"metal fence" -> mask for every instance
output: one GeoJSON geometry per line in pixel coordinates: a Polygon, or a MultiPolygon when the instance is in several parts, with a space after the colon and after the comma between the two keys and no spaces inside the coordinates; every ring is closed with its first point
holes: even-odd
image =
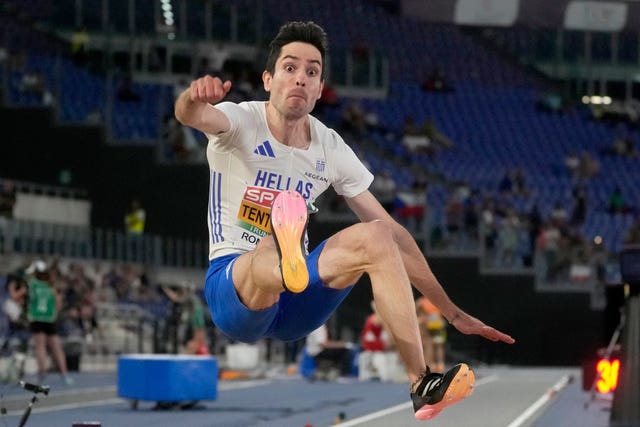
{"type": "Polygon", "coordinates": [[[195,240],[146,234],[138,235],[129,234],[125,232],[80,226],[11,219],[4,219],[0,224],[0,254],[18,254],[83,259],[93,259],[109,261],[133,262],[147,265],[188,268],[206,268],[208,264],[208,243],[204,240],[195,240]]]}

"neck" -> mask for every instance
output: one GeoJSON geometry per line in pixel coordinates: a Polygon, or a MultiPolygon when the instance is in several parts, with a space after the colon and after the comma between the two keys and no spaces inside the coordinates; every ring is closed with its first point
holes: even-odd
{"type": "Polygon", "coordinates": [[[296,148],[307,148],[311,141],[309,120],[308,115],[301,117],[288,117],[280,113],[271,103],[266,102],[266,117],[269,130],[278,141],[285,145],[296,148]]]}

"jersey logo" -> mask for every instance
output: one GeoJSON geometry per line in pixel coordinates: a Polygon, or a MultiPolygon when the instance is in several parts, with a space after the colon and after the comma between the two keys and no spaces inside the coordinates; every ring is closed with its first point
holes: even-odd
{"type": "Polygon", "coordinates": [[[244,194],[237,217],[239,226],[252,233],[261,237],[271,233],[270,216],[272,203],[279,191],[256,187],[247,187],[244,194]]]}
{"type": "Polygon", "coordinates": [[[254,151],[254,153],[259,155],[262,156],[274,158],[276,157],[268,140],[265,140],[262,144],[258,145],[254,151]]]}

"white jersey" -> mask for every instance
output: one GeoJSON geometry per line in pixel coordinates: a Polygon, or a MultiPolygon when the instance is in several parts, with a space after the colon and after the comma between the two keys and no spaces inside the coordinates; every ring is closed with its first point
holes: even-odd
{"type": "Polygon", "coordinates": [[[223,102],[215,106],[225,113],[231,123],[229,131],[216,135],[208,134],[207,156],[210,169],[210,181],[208,211],[209,247],[209,259],[229,254],[246,252],[254,249],[261,238],[270,233],[270,209],[272,201],[280,191],[290,189],[298,191],[305,199],[309,207],[331,185],[338,194],[347,198],[354,197],[367,189],[373,180],[373,176],[357,157],[353,151],[336,132],[310,115],[311,144],[306,150],[287,146],[277,141],[268,128],[266,118],[266,103],[257,101],[239,103],[223,102]]]}

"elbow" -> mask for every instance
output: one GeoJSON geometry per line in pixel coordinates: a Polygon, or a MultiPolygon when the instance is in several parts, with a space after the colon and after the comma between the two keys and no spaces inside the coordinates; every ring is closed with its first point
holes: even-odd
{"type": "Polygon", "coordinates": [[[184,114],[184,110],[182,109],[178,106],[177,105],[174,109],[174,115],[177,120],[183,125],[188,126],[190,125],[186,114],[184,114]]]}

